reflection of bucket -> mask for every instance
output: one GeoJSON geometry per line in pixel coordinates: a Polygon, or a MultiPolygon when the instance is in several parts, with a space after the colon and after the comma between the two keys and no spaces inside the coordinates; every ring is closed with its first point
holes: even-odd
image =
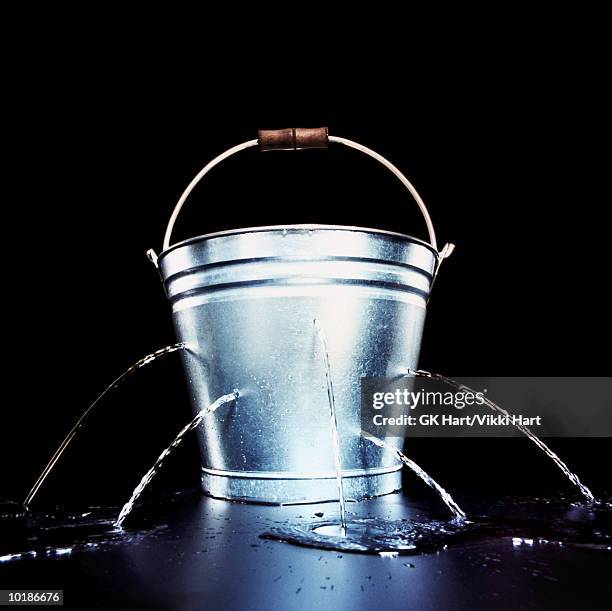
{"type": "MultiPolygon", "coordinates": [[[[194,238],[169,247],[170,233],[180,207],[193,187],[208,170],[231,153],[258,143],[250,140],[210,163],[194,180],[180,201],[169,225],[159,266],[172,307],[177,336],[188,348],[182,353],[193,409],[199,410],[220,395],[239,389],[238,403],[216,413],[198,430],[202,459],[202,486],[212,496],[272,503],[307,502],[338,498],[323,358],[312,319],[317,318],[326,334],[335,390],[345,494],[349,499],[384,494],[400,488],[400,468],[394,456],[360,438],[360,377],[394,377],[417,365],[425,308],[439,256],[428,215],[424,209],[433,246],[408,236],[369,229],[324,225],[265,227],[228,231],[194,238]]],[[[330,138],[351,146],[350,141],[330,138]]]]}

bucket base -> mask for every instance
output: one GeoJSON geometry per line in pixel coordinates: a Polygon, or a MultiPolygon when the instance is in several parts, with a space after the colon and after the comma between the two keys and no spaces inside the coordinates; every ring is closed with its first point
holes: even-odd
{"type": "MultiPolygon", "coordinates": [[[[206,494],[218,498],[255,503],[274,504],[272,505],[312,503],[338,500],[337,480],[334,476],[315,474],[297,474],[258,472],[233,472],[203,468],[201,477],[202,489],[206,494]]],[[[386,468],[349,471],[343,472],[344,498],[355,500],[384,495],[401,490],[401,473],[402,465],[386,468]]]]}

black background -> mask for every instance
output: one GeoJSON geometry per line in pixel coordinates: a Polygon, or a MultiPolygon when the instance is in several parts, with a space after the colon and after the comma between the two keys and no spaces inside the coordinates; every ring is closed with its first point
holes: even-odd
{"type": "MultiPolygon", "coordinates": [[[[76,417],[115,376],[143,355],[174,341],[170,313],[157,274],[144,255],[147,248],[159,249],[171,208],[190,179],[213,155],[254,136],[258,128],[329,125],[330,133],[356,140],[380,152],[406,171],[428,204],[441,242],[452,241],[458,248],[442,269],[430,303],[420,366],[452,375],[608,375],[609,261],[608,244],[609,107],[597,45],[576,47],[571,40],[519,56],[517,40],[492,57],[488,48],[449,53],[425,70],[408,55],[400,72],[390,76],[357,73],[354,87],[348,87],[343,61],[320,68],[303,64],[290,70],[267,63],[228,65],[222,75],[212,69],[212,57],[195,55],[196,68],[184,73],[182,59],[169,64],[162,53],[146,49],[111,55],[112,40],[107,38],[84,48],[83,40],[39,49],[35,59],[11,66],[5,102],[3,204],[4,363],[0,497],[19,501],[76,417]]],[[[194,192],[176,228],[175,240],[228,228],[287,223],[331,223],[381,228],[426,237],[425,226],[407,192],[381,166],[353,151],[336,146],[327,151],[261,154],[250,149],[222,165],[194,192]]],[[[103,403],[39,495],[41,504],[78,499],[119,504],[190,414],[178,359],[175,354],[149,367],[103,403]]],[[[407,452],[454,491],[465,489],[505,492],[567,487],[554,468],[523,440],[423,439],[407,443],[407,452]]],[[[585,481],[598,488],[607,486],[609,439],[553,441],[585,481]]],[[[198,459],[193,439],[156,482],[157,491],[197,485],[198,459]]]]}

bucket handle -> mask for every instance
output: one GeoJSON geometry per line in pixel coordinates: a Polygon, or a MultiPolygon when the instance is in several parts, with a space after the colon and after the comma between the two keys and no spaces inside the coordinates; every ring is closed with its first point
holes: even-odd
{"type": "MultiPolygon", "coordinates": [[[[171,215],[164,235],[163,246],[164,251],[170,247],[170,242],[173,229],[179,214],[188,197],[195,187],[210,170],[229,157],[243,150],[259,145],[262,150],[296,150],[302,148],[326,148],[327,141],[337,143],[357,150],[375,159],[393,173],[409,191],[418,205],[426,224],[431,246],[438,252],[437,242],[435,232],[431,218],[424,202],[415,188],[403,173],[393,164],[381,155],[369,148],[351,140],[334,136],[328,136],[326,128],[309,129],[297,128],[282,130],[264,130],[259,132],[259,138],[247,141],[228,149],[205,165],[192,180],[180,197],[171,215]]],[[[454,245],[448,244],[439,252],[440,261],[451,254],[454,245]]]]}

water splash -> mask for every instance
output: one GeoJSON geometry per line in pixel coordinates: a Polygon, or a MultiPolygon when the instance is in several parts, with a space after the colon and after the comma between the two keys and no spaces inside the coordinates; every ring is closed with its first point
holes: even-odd
{"type": "Polygon", "coordinates": [[[146,356],[139,360],[126,370],[109,385],[93,402],[83,413],[66,436],[41,473],[29,492],[23,504],[27,508],[31,503],[42,485],[63,453],[67,448],[79,430],[83,425],[87,417],[102,399],[112,390],[118,387],[128,378],[137,371],[151,363],[160,357],[186,348],[183,343],[176,343],[160,349],[146,356]]]}
{"type": "Polygon", "coordinates": [[[378,512],[385,509],[384,497],[373,499],[367,508],[368,516],[350,516],[346,537],[339,536],[339,524],[321,520],[313,522],[309,519],[295,520],[284,524],[277,522],[259,537],[293,544],[330,550],[391,556],[437,552],[451,546],[468,545],[472,547],[497,541],[514,549],[527,552],[538,546],[585,550],[598,553],[612,554],[611,507],[610,499],[598,506],[580,506],[578,511],[569,510],[564,496],[546,497],[516,497],[496,498],[495,502],[479,496],[471,498],[470,520],[453,518],[449,520],[431,519],[419,511],[411,511],[407,505],[407,516],[399,520],[390,520],[382,515],[372,516],[371,511],[378,512]]]}
{"type": "MultiPolygon", "coordinates": [[[[546,454],[578,489],[590,503],[597,501],[589,488],[582,483],[577,475],[571,471],[567,465],[562,461],[558,455],[554,452],[526,426],[519,424],[513,425],[533,442],[536,446],[546,454]]],[[[426,377],[439,380],[448,385],[458,390],[466,392],[476,392],[467,386],[443,375],[422,370],[413,370],[409,369],[408,374],[422,377],[426,377]]],[[[483,396],[483,402],[491,409],[508,417],[511,417],[509,413],[491,400],[483,396]]]]}
{"type": "Polygon", "coordinates": [[[115,522],[115,526],[119,528],[132,510],[135,503],[160,468],[164,460],[183,440],[188,433],[198,427],[206,415],[213,412],[226,403],[236,400],[240,394],[236,391],[219,397],[216,401],[200,411],[178,434],[172,442],[160,455],[154,464],[145,474],[133,492],[130,498],[121,510],[115,522]]]}
{"type": "Polygon", "coordinates": [[[346,535],[347,528],[346,521],[346,509],[344,491],[342,479],[341,464],[340,441],[339,437],[334,393],[329,355],[326,338],[325,334],[317,318],[314,318],[313,323],[321,346],[325,369],[325,373],[329,406],[331,419],[331,426],[337,484],[339,498],[340,520],[340,531],[341,535],[346,535]]]}
{"type": "Polygon", "coordinates": [[[338,524],[331,524],[327,522],[318,522],[307,524],[292,524],[273,527],[260,535],[261,538],[281,541],[303,546],[337,551],[375,554],[385,557],[392,557],[401,554],[419,554],[444,549],[449,542],[463,540],[478,528],[474,525],[460,520],[449,521],[429,520],[425,522],[413,520],[389,520],[372,517],[362,518],[357,516],[348,522],[347,534],[342,535],[338,524]]]}
{"type": "Polygon", "coordinates": [[[55,506],[49,512],[30,513],[27,522],[20,524],[3,523],[0,517],[0,564],[37,558],[42,559],[57,559],[77,553],[88,552],[116,546],[132,545],[152,535],[158,534],[167,528],[167,524],[160,521],[159,504],[152,504],[147,515],[139,524],[139,529],[127,534],[115,528],[114,523],[118,508],[114,507],[87,507],[88,511],[71,509],[55,506]]]}
{"type": "Polygon", "coordinates": [[[379,438],[372,435],[365,431],[361,432],[362,437],[380,447],[394,451],[403,464],[412,470],[420,479],[437,492],[441,499],[451,511],[456,518],[463,519],[467,516],[465,513],[458,505],[447,491],[441,486],[417,464],[406,456],[403,452],[398,449],[387,444],[379,438]]]}

